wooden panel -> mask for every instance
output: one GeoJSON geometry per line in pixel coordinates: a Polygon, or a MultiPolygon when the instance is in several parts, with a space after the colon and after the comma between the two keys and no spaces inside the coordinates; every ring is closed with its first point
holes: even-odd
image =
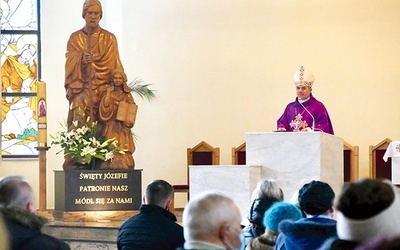
{"type": "MultiPolygon", "coordinates": [[[[390,175],[388,171],[388,170],[385,166],[384,162],[382,158],[384,153],[391,142],[391,140],[387,138],[374,146],[370,145],[369,148],[369,177],[374,178],[379,178],[383,176],[389,176],[389,174],[391,178],[391,168],[390,171],[390,175]],[[383,151],[383,154],[382,152],[378,153],[378,151],[383,151]]],[[[391,162],[390,160],[390,164],[391,166],[391,162]]]]}
{"type": "Polygon", "coordinates": [[[232,148],[232,164],[235,165],[246,165],[246,142],[245,142],[240,145],[240,146],[232,148]]]}
{"type": "MultiPolygon", "coordinates": [[[[220,159],[220,149],[212,147],[211,145],[204,141],[202,141],[192,148],[187,148],[187,182],[184,184],[177,184],[173,185],[174,193],[187,193],[188,201],[190,196],[189,191],[189,165],[219,165],[220,159]]],[[[175,211],[174,196],[171,203],[170,210],[173,214],[175,211]]]]}

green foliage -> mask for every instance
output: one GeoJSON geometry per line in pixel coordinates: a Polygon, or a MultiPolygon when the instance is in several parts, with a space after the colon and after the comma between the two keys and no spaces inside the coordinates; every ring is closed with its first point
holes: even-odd
{"type": "Polygon", "coordinates": [[[154,99],[155,97],[155,90],[149,89],[149,86],[151,86],[151,84],[143,84],[143,81],[139,79],[135,78],[132,82],[128,84],[129,88],[130,88],[132,93],[136,93],[138,95],[143,99],[146,99],[150,101],[154,99]]]}
{"type": "Polygon", "coordinates": [[[79,159],[85,159],[89,165],[93,157],[104,161],[111,160],[116,153],[123,154],[127,151],[126,150],[117,146],[118,142],[114,136],[114,138],[106,139],[103,137],[97,138],[93,135],[96,130],[97,122],[90,123],[88,119],[86,124],[79,124],[82,122],[73,121],[73,124],[69,127],[65,124],[60,124],[62,127],[60,132],[59,130],[55,136],[50,135],[53,140],[51,145],[61,145],[62,150],[56,153],[64,151],[64,155],[71,155],[72,158],[79,159]]]}

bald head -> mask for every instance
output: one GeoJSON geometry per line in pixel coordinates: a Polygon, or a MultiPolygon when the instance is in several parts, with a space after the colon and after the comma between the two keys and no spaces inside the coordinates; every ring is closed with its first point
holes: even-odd
{"type": "Polygon", "coordinates": [[[184,210],[183,216],[184,236],[186,241],[217,239],[220,235],[221,226],[229,226],[233,228],[240,225],[241,216],[238,208],[230,198],[220,193],[204,193],[190,200],[184,210]]]}

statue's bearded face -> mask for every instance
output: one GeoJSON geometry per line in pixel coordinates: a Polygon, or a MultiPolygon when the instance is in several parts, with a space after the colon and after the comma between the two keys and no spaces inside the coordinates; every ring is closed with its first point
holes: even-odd
{"type": "Polygon", "coordinates": [[[86,22],[86,26],[91,28],[95,28],[99,26],[99,24],[101,17],[101,10],[100,6],[94,5],[93,5],[89,7],[85,14],[84,18],[86,22]]]}

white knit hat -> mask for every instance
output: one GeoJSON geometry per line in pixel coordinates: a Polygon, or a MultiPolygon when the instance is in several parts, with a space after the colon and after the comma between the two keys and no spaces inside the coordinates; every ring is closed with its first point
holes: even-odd
{"type": "Polygon", "coordinates": [[[339,211],[338,210],[337,217],[337,232],[340,239],[345,240],[361,242],[374,238],[378,236],[391,236],[400,235],[400,218],[399,214],[400,208],[400,197],[399,190],[396,186],[391,185],[395,195],[393,203],[389,207],[378,214],[374,216],[367,219],[356,220],[348,218],[339,211]]]}
{"type": "Polygon", "coordinates": [[[306,71],[302,65],[299,70],[296,71],[293,77],[294,82],[296,86],[303,86],[312,87],[315,78],[307,69],[306,71]]]}

